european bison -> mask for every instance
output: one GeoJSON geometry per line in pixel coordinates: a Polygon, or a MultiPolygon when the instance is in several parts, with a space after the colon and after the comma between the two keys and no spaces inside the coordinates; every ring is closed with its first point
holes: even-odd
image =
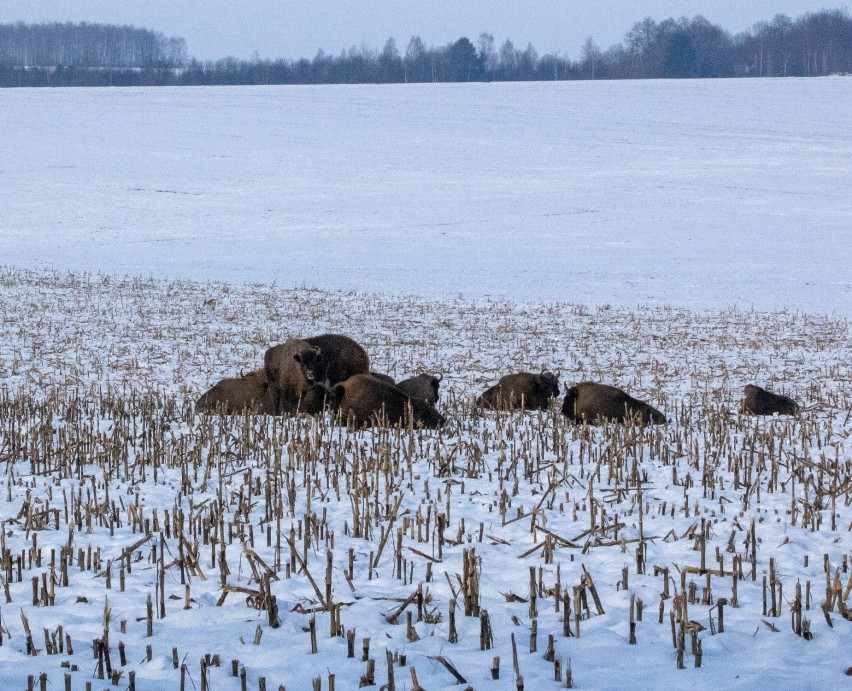
{"type": "Polygon", "coordinates": [[[269,391],[265,369],[261,369],[241,376],[237,378],[227,378],[220,381],[199,397],[196,403],[197,412],[214,413],[219,412],[230,415],[246,412],[253,414],[273,414],[275,410],[274,401],[269,391]]]}
{"type": "Polygon", "coordinates": [[[643,424],[662,424],[666,422],[665,415],[650,405],[634,398],[619,388],[594,382],[582,382],[566,390],[561,412],[574,422],[581,423],[597,424],[602,421],[628,422],[633,421],[643,424]]]}
{"type": "Polygon", "coordinates": [[[266,351],[264,359],[265,371],[269,389],[269,395],[276,413],[293,414],[299,412],[310,414],[320,414],[324,407],[326,390],[313,382],[320,352],[319,348],[301,339],[290,339],[284,343],[271,347],[266,351]]]}
{"type": "Polygon", "coordinates": [[[325,334],[304,339],[291,339],[283,344],[271,347],[265,354],[265,367],[271,393],[278,412],[316,414],[321,413],[324,408],[328,392],[332,386],[356,374],[369,372],[369,361],[365,350],[351,338],[336,334],[325,334]]]}
{"type": "Polygon", "coordinates": [[[744,414],[759,415],[771,415],[777,413],[783,415],[797,415],[800,411],[800,406],[791,398],[787,396],[773,393],[753,384],[744,386],[744,396],[741,406],[741,410],[744,414]]]}
{"type": "Polygon", "coordinates": [[[488,408],[504,410],[513,409],[524,409],[529,410],[540,409],[545,410],[549,408],[551,399],[559,396],[559,373],[554,374],[548,371],[537,374],[523,372],[502,376],[498,383],[487,389],[477,400],[477,405],[488,408]]]}
{"type": "Polygon", "coordinates": [[[391,385],[395,385],[396,383],[394,379],[388,375],[371,371],[369,374],[372,376],[377,378],[391,385]]]}
{"type": "Polygon", "coordinates": [[[407,396],[395,386],[369,374],[358,374],[336,385],[333,389],[333,403],[343,418],[359,426],[371,426],[385,419],[389,425],[406,424],[410,422],[415,426],[434,428],[444,424],[444,417],[428,402],[407,396]]]}
{"type": "Polygon", "coordinates": [[[443,378],[442,375],[421,374],[402,381],[396,384],[399,389],[408,396],[412,398],[416,398],[427,401],[433,405],[437,404],[439,397],[439,385],[443,378]]]}
{"type": "Polygon", "coordinates": [[[344,335],[332,334],[326,334],[303,339],[308,343],[318,349],[318,354],[313,364],[312,377],[315,382],[329,388],[357,374],[369,373],[370,369],[368,356],[364,348],[351,338],[344,335]]]}

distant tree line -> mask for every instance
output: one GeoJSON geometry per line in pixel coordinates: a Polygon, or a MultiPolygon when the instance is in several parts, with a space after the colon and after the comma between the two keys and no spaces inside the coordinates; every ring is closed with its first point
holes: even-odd
{"type": "Polygon", "coordinates": [[[0,63],[20,67],[46,67],[137,68],[182,67],[187,59],[186,41],[181,38],[168,38],[160,33],[127,25],[120,26],[82,23],[50,23],[30,25],[22,23],[0,25],[0,63]]]}
{"type": "Polygon", "coordinates": [[[584,45],[581,60],[587,78],[682,78],[764,76],[817,76],[852,72],[852,19],[844,10],[826,10],[819,12],[806,14],[795,20],[779,14],[770,22],[759,22],[751,30],[738,35],[733,35],[702,17],[674,19],[668,19],[658,23],[648,18],[634,25],[622,43],[601,53],[590,40],[584,45]]]}
{"type": "Polygon", "coordinates": [[[651,17],[635,24],[621,43],[602,51],[591,37],[583,45],[580,57],[574,61],[560,54],[538,54],[531,44],[520,50],[507,40],[498,47],[491,34],[481,33],[475,44],[465,36],[444,46],[428,47],[415,35],[402,52],[391,37],[380,51],[361,46],[332,56],[320,50],[313,59],[239,60],[231,57],[205,62],[188,58],[185,40],[130,26],[79,24],[0,25],[0,86],[287,84],[375,83],[664,78],[815,76],[852,72],[852,19],[845,10],[825,10],[792,19],[782,14],[736,36],[700,16],[655,22],[651,17]]]}

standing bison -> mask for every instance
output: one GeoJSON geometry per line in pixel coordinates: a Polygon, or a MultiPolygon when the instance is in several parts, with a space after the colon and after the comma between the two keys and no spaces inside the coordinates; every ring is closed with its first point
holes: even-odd
{"type": "Polygon", "coordinates": [[[607,421],[624,422],[639,422],[643,424],[662,424],[666,422],[665,415],[650,405],[634,398],[619,388],[594,382],[582,382],[566,390],[561,412],[574,422],[594,424],[607,421]]]}
{"type": "Polygon", "coordinates": [[[197,412],[213,413],[220,412],[228,415],[239,414],[245,412],[252,414],[273,414],[275,410],[274,400],[270,394],[265,370],[261,369],[249,373],[238,378],[227,378],[220,381],[199,397],[196,403],[197,412]]]}
{"type": "Polygon", "coordinates": [[[385,421],[390,425],[409,424],[420,427],[436,428],[444,423],[444,418],[428,401],[409,397],[395,386],[369,374],[358,374],[332,387],[334,404],[343,419],[358,426],[370,426],[385,421]]]}
{"type": "Polygon", "coordinates": [[[443,378],[442,375],[422,374],[406,379],[396,384],[397,388],[410,397],[425,400],[433,405],[437,404],[439,397],[439,385],[443,378]]]}
{"type": "Polygon", "coordinates": [[[741,404],[741,410],[744,414],[759,415],[771,415],[776,413],[783,415],[797,415],[800,411],[800,406],[791,398],[787,396],[773,393],[753,384],[744,386],[744,397],[741,404]]]}
{"type": "Polygon", "coordinates": [[[559,371],[555,375],[547,370],[539,374],[523,372],[502,376],[498,383],[487,389],[477,400],[477,405],[488,408],[501,410],[516,409],[534,410],[539,409],[544,410],[548,409],[552,398],[559,396],[559,371]]]}

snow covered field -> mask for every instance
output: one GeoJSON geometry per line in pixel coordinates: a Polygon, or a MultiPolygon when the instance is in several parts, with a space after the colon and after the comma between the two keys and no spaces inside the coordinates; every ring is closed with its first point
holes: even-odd
{"type": "MultiPolygon", "coordinates": [[[[386,652],[405,655],[423,689],[462,688],[436,658],[449,660],[473,688],[515,688],[511,643],[514,634],[525,688],[558,688],[552,663],[543,658],[550,635],[564,674],[568,657],[577,689],[839,688],[852,661],[852,623],[840,615],[850,596],[852,344],[849,319],[796,313],[600,307],[567,304],[401,298],[375,294],[7,270],[0,274],[2,411],[0,508],[9,560],[0,572],[10,597],[0,608],[6,637],[0,650],[0,688],[25,688],[27,675],[45,674],[54,689],[70,674],[74,690],[97,675],[92,640],[103,638],[104,605],[109,606],[110,661],[125,688],[133,671],[137,689],[178,689],[182,664],[198,689],[204,655],[222,662],[205,670],[211,689],[240,689],[230,662],[245,670],[247,687],[309,689],[312,679],[353,690],[366,671],[361,642],[368,636],[377,686],[387,683],[386,652]],[[421,369],[444,372],[441,407],[450,420],[441,432],[346,432],[324,420],[216,419],[194,417],[190,404],[213,380],[261,365],[264,348],[290,334],[329,331],[349,332],[367,347],[375,369],[400,377],[421,369]],[[561,367],[563,382],[593,379],[617,383],[666,411],[670,424],[642,430],[574,428],[558,413],[477,414],[469,400],[505,371],[561,367]],[[736,411],[742,385],[752,380],[794,394],[808,409],[800,419],[741,417],[736,411]],[[220,522],[226,526],[227,586],[258,591],[250,549],[271,569],[282,626],[270,628],[266,612],[246,606],[246,591],[230,592],[222,606],[220,522]],[[465,549],[474,549],[479,571],[479,606],[489,613],[494,648],[480,651],[480,617],[464,617],[462,577],[465,549]],[[345,631],[355,630],[355,659],[349,659],[345,638],[331,638],[329,614],[316,613],[317,653],[311,656],[310,613],[327,597],[325,574],[345,631]],[[678,669],[670,615],[681,592],[687,600],[684,669],[678,669]],[[553,593],[564,591],[580,619],[580,638],[563,636],[564,601],[557,611],[553,593]],[[70,637],[74,653],[45,654],[44,633],[70,637]],[[530,582],[530,567],[537,578],[537,652],[531,647],[530,582]],[[793,631],[797,587],[810,641],[793,631]],[[420,622],[416,602],[388,621],[421,584],[425,599],[420,622]],[[630,597],[645,604],[630,645],[630,597]],[[288,546],[292,528],[316,590],[288,546]],[[26,656],[24,613],[41,655],[26,656]],[[581,584],[585,568],[593,580],[602,608],[581,584]],[[454,597],[458,642],[450,642],[449,610],[454,597]],[[69,544],[68,584],[62,586],[62,555],[69,544]],[[147,635],[146,597],[153,600],[152,636],[147,635]],[[500,680],[490,680],[493,656],[500,655],[500,680]],[[701,647],[701,668],[696,668],[691,635],[701,647]],[[165,617],[160,619],[158,579],[162,579],[165,617]],[[118,665],[118,642],[126,647],[127,665],[118,665]],[[719,631],[718,603],[724,598],[724,631],[719,631]],[[641,538],[646,546],[641,568],[635,550],[641,538]],[[831,597],[830,625],[820,608],[831,597]],[[367,520],[361,537],[352,527],[367,520]]],[[[407,668],[396,666],[396,688],[413,689],[407,668]]]]}
{"type": "Polygon", "coordinates": [[[565,300],[587,304],[783,308],[852,315],[852,230],[851,79],[820,79],[241,88],[10,90],[0,92],[0,132],[4,132],[1,171],[0,257],[8,264],[233,281],[258,281],[401,294],[565,300]]]}
{"type": "Polygon", "coordinates": [[[386,655],[396,656],[395,688],[516,689],[512,637],[526,689],[563,687],[569,658],[576,689],[845,688],[852,668],[852,80],[840,79],[148,90],[0,90],[0,688],[117,688],[99,677],[95,640],[108,638],[109,658],[118,688],[238,690],[240,677],[231,676],[233,659],[248,689],[358,689],[367,637],[377,688],[388,683],[386,655]],[[440,431],[349,431],[321,419],[223,419],[195,416],[193,401],[216,380],[260,366],[266,348],[292,335],[341,332],[355,337],[368,350],[374,369],[401,378],[419,371],[443,372],[441,408],[449,423],[440,431]],[[547,413],[481,413],[471,399],[507,371],[558,369],[565,384],[589,379],[618,385],[666,412],[669,424],[628,430],[571,426],[555,407],[547,413]],[[745,418],[736,412],[743,384],[754,382],[791,394],[806,407],[800,418],[745,418]],[[281,627],[273,628],[267,611],[255,607],[266,573],[281,627]],[[332,636],[328,602],[338,605],[343,633],[355,630],[354,658],[348,657],[346,636],[332,636]],[[493,635],[493,648],[482,650],[484,609],[493,635]],[[631,646],[631,600],[643,602],[631,646]],[[551,635],[563,682],[545,657],[551,635]],[[500,680],[491,680],[492,659],[500,656],[500,680]],[[683,636],[683,669],[678,669],[678,636],[683,636]],[[442,659],[467,680],[458,685],[442,659]]]}

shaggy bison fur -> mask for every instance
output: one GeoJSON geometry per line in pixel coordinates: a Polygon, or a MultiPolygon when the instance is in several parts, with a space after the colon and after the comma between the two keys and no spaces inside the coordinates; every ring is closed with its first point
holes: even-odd
{"type": "Polygon", "coordinates": [[[636,421],[642,424],[662,424],[666,422],[665,415],[650,405],[634,398],[619,388],[594,382],[582,382],[566,390],[561,412],[576,423],[586,422],[593,424],[609,421],[621,422],[636,421]]]}
{"type": "Polygon", "coordinates": [[[436,406],[439,398],[439,386],[443,376],[441,375],[422,374],[406,379],[396,384],[399,389],[409,397],[424,400],[436,406]]]}
{"type": "Polygon", "coordinates": [[[356,374],[369,372],[369,359],[363,347],[347,336],[336,334],[325,334],[304,339],[291,339],[283,344],[271,347],[265,354],[265,368],[270,389],[277,411],[290,414],[298,412],[309,414],[317,414],[323,411],[328,398],[327,394],[332,386],[356,374]]]}
{"type": "Polygon", "coordinates": [[[787,396],[773,393],[753,384],[744,386],[744,396],[741,406],[742,413],[754,415],[771,415],[777,413],[781,415],[797,415],[800,411],[800,406],[791,398],[787,396]]]}
{"type": "Polygon", "coordinates": [[[228,415],[239,414],[245,412],[252,414],[273,414],[275,410],[274,400],[270,394],[265,370],[261,369],[249,373],[237,378],[227,378],[220,381],[199,397],[196,403],[197,412],[213,413],[220,412],[228,415]]]}
{"type": "Polygon", "coordinates": [[[284,343],[271,347],[266,351],[264,359],[265,371],[269,389],[269,395],[276,413],[293,414],[300,412],[308,414],[320,414],[324,408],[326,393],[325,388],[314,383],[314,374],[319,354],[319,348],[301,339],[290,339],[284,343]]]}
{"type": "Polygon", "coordinates": [[[412,424],[418,427],[436,428],[444,423],[444,417],[427,401],[407,396],[395,386],[369,374],[358,374],[333,387],[333,396],[334,404],[343,419],[358,426],[371,426],[386,420],[388,425],[412,424]]]}
{"type": "Polygon", "coordinates": [[[317,348],[318,352],[312,366],[312,377],[315,382],[329,388],[357,374],[368,373],[370,369],[368,356],[364,348],[348,336],[336,334],[325,334],[304,339],[309,344],[317,348]]]}
{"type": "Polygon", "coordinates": [[[506,375],[500,378],[499,382],[487,389],[477,400],[477,405],[487,408],[505,410],[511,409],[544,410],[548,409],[552,398],[559,396],[559,373],[554,374],[546,370],[539,374],[524,372],[506,375]]]}

